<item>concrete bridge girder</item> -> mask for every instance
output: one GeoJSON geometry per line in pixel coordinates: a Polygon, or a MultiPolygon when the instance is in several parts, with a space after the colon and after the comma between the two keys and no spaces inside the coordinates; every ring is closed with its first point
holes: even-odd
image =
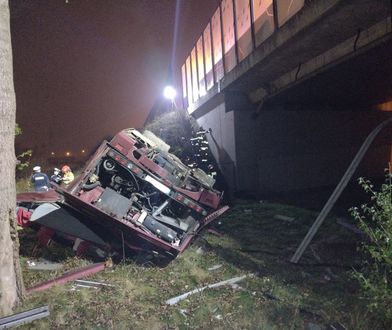
{"type": "MultiPolygon", "coordinates": [[[[389,16],[365,30],[358,30],[357,34],[347,39],[334,47],[304,63],[300,63],[296,68],[286,73],[269,83],[270,88],[259,88],[248,93],[250,99],[255,103],[260,101],[277,97],[282,91],[302,83],[305,80],[321,74],[335,66],[351,60],[356,57],[362,56],[367,52],[374,48],[382,46],[386,48],[388,44],[391,48],[392,35],[391,22],[391,17],[389,16]]],[[[377,60],[377,66],[388,65],[389,58],[377,60]]],[[[369,65],[369,60],[362,62],[362,66],[369,65]]],[[[374,55],[372,62],[374,63],[377,55],[374,55]]],[[[344,77],[339,77],[340,80],[344,80],[344,77]]],[[[368,54],[364,55],[369,58],[368,54]]]]}

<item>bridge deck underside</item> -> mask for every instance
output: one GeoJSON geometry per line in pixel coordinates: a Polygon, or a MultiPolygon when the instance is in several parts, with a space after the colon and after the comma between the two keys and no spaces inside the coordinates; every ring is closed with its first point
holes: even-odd
{"type": "Polygon", "coordinates": [[[392,39],[366,52],[349,60],[336,65],[321,73],[312,75],[311,77],[301,80],[277,93],[269,97],[265,104],[266,108],[277,105],[298,108],[310,106],[323,105],[323,108],[338,108],[353,107],[359,109],[368,109],[369,106],[385,102],[392,99],[392,84],[391,80],[392,74],[392,39]]]}

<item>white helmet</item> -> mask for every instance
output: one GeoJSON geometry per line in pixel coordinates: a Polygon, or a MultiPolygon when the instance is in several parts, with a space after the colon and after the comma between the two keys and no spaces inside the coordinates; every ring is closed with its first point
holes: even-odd
{"type": "Polygon", "coordinates": [[[35,166],[34,168],[33,166],[33,170],[36,174],[37,173],[41,172],[41,167],[39,166],[35,166]]]}

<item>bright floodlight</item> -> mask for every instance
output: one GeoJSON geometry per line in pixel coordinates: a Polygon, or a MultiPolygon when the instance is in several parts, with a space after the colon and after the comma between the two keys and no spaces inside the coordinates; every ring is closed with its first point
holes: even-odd
{"type": "Polygon", "coordinates": [[[176,95],[176,90],[171,86],[166,86],[164,89],[163,94],[165,98],[173,101],[175,99],[176,95]]]}

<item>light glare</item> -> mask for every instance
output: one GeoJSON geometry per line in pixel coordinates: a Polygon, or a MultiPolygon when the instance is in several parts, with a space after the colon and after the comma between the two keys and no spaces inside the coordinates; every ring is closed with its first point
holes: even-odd
{"type": "Polygon", "coordinates": [[[166,86],[164,89],[163,94],[165,98],[173,101],[175,99],[176,95],[177,94],[175,89],[171,86],[166,86]]]}

